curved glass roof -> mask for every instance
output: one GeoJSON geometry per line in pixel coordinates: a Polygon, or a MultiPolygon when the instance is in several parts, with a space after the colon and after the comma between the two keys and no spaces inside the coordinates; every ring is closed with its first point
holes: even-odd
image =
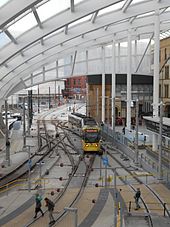
{"type": "MultiPolygon", "coordinates": [[[[77,55],[83,52],[85,57],[88,50],[111,44],[114,38],[116,43],[126,43],[129,30],[132,35],[132,40],[136,40],[143,39],[147,40],[154,39],[154,30],[155,16],[159,11],[160,27],[160,39],[166,38],[170,36],[170,0],[161,1],[149,0],[61,0],[31,0],[27,1],[19,0],[1,0],[0,7],[0,73],[0,89],[9,90],[21,83],[26,87],[25,82],[34,72],[39,70],[43,72],[42,68],[50,64],[61,61],[66,64],[64,59],[70,55],[72,72],[77,55]]],[[[57,69],[61,72],[61,67],[57,69]]],[[[64,71],[62,71],[61,75],[64,75],[64,71]]],[[[84,61],[88,61],[86,57],[84,61]]]]}

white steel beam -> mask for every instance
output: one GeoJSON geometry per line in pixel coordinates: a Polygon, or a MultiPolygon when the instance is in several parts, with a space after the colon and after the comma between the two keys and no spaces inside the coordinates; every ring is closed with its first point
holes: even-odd
{"type": "MultiPolygon", "coordinates": [[[[15,56],[18,52],[32,44],[40,39],[62,27],[69,23],[81,18],[84,16],[91,14],[94,11],[99,10],[100,6],[102,8],[108,4],[112,2],[113,5],[113,1],[110,0],[104,1],[105,3],[94,0],[93,2],[86,1],[76,7],[76,14],[70,13],[67,11],[56,16],[51,19],[50,19],[43,23],[44,29],[40,32],[38,28],[31,29],[29,33],[28,31],[25,35],[22,35],[18,40],[19,43],[18,48],[8,45],[8,47],[4,49],[3,48],[0,54],[1,62],[2,64],[3,62],[8,60],[13,56],[15,56]],[[62,19],[65,18],[65,20],[62,19]]],[[[122,13],[122,11],[117,11],[112,14],[109,14],[102,17],[98,18],[98,23],[92,24],[91,22],[91,25],[87,23],[86,24],[86,29],[83,29],[84,26],[79,27],[79,33],[83,34],[96,29],[96,30],[107,25],[115,23],[115,22],[123,20],[137,16],[140,12],[141,14],[146,13],[151,9],[153,10],[158,8],[162,8],[170,6],[170,4],[169,0],[163,0],[165,1],[158,4],[158,3],[151,1],[143,3],[144,4],[132,5],[129,9],[128,14],[122,13]]],[[[76,34],[76,38],[77,36],[79,34],[76,34]]],[[[115,1],[116,2],[119,0],[115,1]]]]}
{"type": "MultiPolygon", "coordinates": [[[[77,46],[82,45],[83,42],[87,42],[93,39],[97,39],[100,37],[108,36],[113,34],[114,32],[117,34],[120,32],[125,31],[125,35],[126,33],[128,25],[128,21],[121,26],[119,26],[119,24],[108,28],[110,29],[105,33],[104,34],[103,29],[97,30],[96,32],[88,33],[85,37],[83,41],[81,37],[78,40],[78,38],[75,40],[73,39],[69,41],[70,44],[74,46],[75,45],[77,46]]],[[[26,57],[25,61],[29,61],[33,58],[38,56],[38,52],[40,56],[42,52],[44,53],[49,50],[52,50],[54,47],[54,52],[56,51],[57,45],[52,46],[56,39],[57,38],[53,37],[54,41],[52,40],[42,47],[41,45],[37,46],[39,45],[33,47],[28,51],[26,53],[27,59],[26,57]]],[[[149,22],[153,21],[154,17],[155,16],[151,16],[147,18],[144,18],[136,19],[131,28],[135,28],[138,27],[136,34],[153,33],[154,29],[153,25],[149,26],[151,27],[148,26],[149,22]],[[147,26],[146,29],[144,26],[147,26]],[[148,28],[150,28],[150,32],[149,30],[148,28]]],[[[13,61],[14,68],[16,68],[19,63],[20,66],[21,62],[21,59],[18,59],[18,64],[17,61],[17,56],[13,61]]],[[[58,36],[58,41],[62,40],[61,41],[61,43],[64,39],[65,34],[60,34],[62,35],[58,36]]],[[[71,34],[76,34],[79,28],[74,28],[71,30],[71,34]]],[[[0,70],[0,74],[4,75],[5,76],[7,72],[3,71],[3,73],[1,68],[0,70]]],[[[164,24],[163,23],[162,28],[168,26],[168,24],[164,24]]],[[[10,63],[11,67],[12,67],[11,61],[10,63]]],[[[63,46],[63,48],[64,50],[65,46],[63,46]]],[[[23,60],[25,59],[22,59],[23,63],[24,62],[23,60]]],[[[8,71],[8,73],[11,69],[11,68],[8,71]]]]}
{"type": "Polygon", "coordinates": [[[5,32],[5,33],[14,44],[18,44],[16,40],[8,30],[3,31],[5,32]]]}
{"type": "Polygon", "coordinates": [[[17,17],[26,11],[42,1],[44,0],[13,0],[14,1],[9,1],[8,4],[4,5],[0,10],[0,29],[1,29],[17,17]]]}
{"type": "Polygon", "coordinates": [[[125,13],[127,10],[129,6],[133,0],[127,0],[123,6],[122,8],[122,12],[125,13]]]}
{"type": "Polygon", "coordinates": [[[71,8],[71,12],[74,12],[75,10],[74,4],[74,0],[70,0],[71,8]]]}
{"type": "Polygon", "coordinates": [[[32,7],[32,10],[38,24],[39,28],[41,28],[42,30],[43,27],[40,19],[35,7],[32,7]]]}

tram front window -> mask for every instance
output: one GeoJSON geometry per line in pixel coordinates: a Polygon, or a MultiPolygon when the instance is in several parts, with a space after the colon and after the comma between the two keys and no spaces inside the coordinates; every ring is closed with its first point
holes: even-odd
{"type": "Polygon", "coordinates": [[[100,138],[100,136],[99,132],[86,132],[85,134],[85,138],[84,138],[86,143],[92,143],[99,142],[100,138]]]}

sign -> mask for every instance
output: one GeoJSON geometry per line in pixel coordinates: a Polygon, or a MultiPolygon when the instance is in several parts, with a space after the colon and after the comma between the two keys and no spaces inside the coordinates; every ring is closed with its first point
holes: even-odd
{"type": "Polygon", "coordinates": [[[104,167],[109,166],[108,158],[109,157],[106,156],[102,157],[103,165],[106,166],[104,167]]]}
{"type": "Polygon", "coordinates": [[[95,129],[86,129],[86,132],[97,132],[99,130],[95,129]]]}

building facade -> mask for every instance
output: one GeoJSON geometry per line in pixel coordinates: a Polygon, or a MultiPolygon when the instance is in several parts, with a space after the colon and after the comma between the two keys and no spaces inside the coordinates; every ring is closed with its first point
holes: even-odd
{"type": "Polygon", "coordinates": [[[164,116],[170,118],[170,75],[169,71],[170,65],[170,38],[167,38],[160,41],[160,77],[159,88],[159,92],[160,102],[161,100],[164,104],[164,116]]]}
{"type": "MultiPolygon", "coordinates": [[[[135,118],[135,100],[138,99],[139,101],[139,112],[140,116],[144,115],[150,115],[152,112],[153,92],[153,77],[145,75],[132,75],[132,109],[131,107],[132,115],[132,124],[135,124],[134,120],[135,118]]],[[[87,102],[86,113],[91,116],[97,119],[98,122],[101,122],[102,102],[102,75],[88,75],[87,78],[87,95],[88,93],[87,102]]],[[[116,124],[126,124],[126,101],[127,97],[126,93],[127,75],[125,74],[116,74],[116,89],[115,110],[116,124]]],[[[105,122],[111,123],[112,116],[111,109],[111,74],[106,74],[105,95],[105,122]]]]}
{"type": "Polygon", "coordinates": [[[65,80],[65,89],[63,91],[63,96],[68,97],[66,98],[77,99],[84,99],[86,95],[86,76],[79,76],[75,77],[69,78],[65,80]]]}

